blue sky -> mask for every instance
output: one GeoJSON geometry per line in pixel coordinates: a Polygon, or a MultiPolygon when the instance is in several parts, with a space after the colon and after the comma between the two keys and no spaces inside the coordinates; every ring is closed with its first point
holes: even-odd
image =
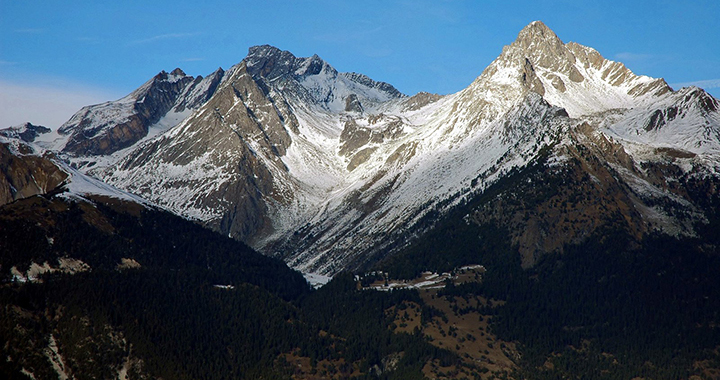
{"type": "Polygon", "coordinates": [[[699,83],[718,98],[720,94],[720,1],[703,1],[492,1],[446,0],[384,1],[365,0],[227,1],[184,2],[180,1],[52,1],[0,0],[0,128],[27,121],[56,127],[71,116],[80,106],[123,97],[160,71],[180,67],[189,75],[206,75],[221,66],[226,69],[244,59],[250,45],[271,44],[300,56],[319,55],[340,71],[354,71],[390,83],[406,94],[426,91],[444,94],[459,91],[470,83],[530,21],[543,20],[564,42],[573,41],[596,48],[604,57],[623,62],[636,73],[664,78],[671,84],[699,83]]]}

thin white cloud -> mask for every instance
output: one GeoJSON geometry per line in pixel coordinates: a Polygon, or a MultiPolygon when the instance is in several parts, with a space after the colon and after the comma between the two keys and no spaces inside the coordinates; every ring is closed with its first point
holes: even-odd
{"type": "Polygon", "coordinates": [[[363,40],[365,40],[382,31],[383,27],[379,26],[372,28],[352,28],[351,30],[339,31],[332,33],[322,34],[314,36],[315,40],[323,42],[336,43],[345,43],[363,40]]]}
{"type": "Polygon", "coordinates": [[[405,18],[411,18],[416,15],[423,17],[427,17],[429,16],[433,18],[449,24],[457,24],[464,16],[446,5],[454,2],[449,0],[441,1],[437,1],[433,0],[429,1],[421,1],[413,0],[411,1],[405,1],[401,3],[404,8],[405,18]]]}
{"type": "Polygon", "coordinates": [[[626,52],[623,52],[615,54],[615,59],[616,59],[620,61],[642,61],[652,59],[654,58],[654,56],[650,54],[646,54],[626,52]]]}
{"type": "Polygon", "coordinates": [[[183,62],[192,62],[203,61],[206,59],[204,58],[185,58],[180,60],[183,62]]]}
{"type": "Polygon", "coordinates": [[[40,28],[21,28],[23,29],[18,29],[14,30],[15,33],[28,34],[39,34],[44,32],[44,29],[40,28]]]}
{"type": "Polygon", "coordinates": [[[711,89],[720,88],[720,79],[711,79],[707,80],[703,80],[688,82],[679,83],[675,83],[671,84],[671,87],[676,88],[680,88],[684,87],[693,86],[699,87],[705,89],[711,89]]]}
{"type": "Polygon", "coordinates": [[[161,41],[176,39],[181,39],[196,36],[199,34],[197,33],[169,33],[167,34],[163,34],[154,36],[147,38],[134,41],[131,42],[130,45],[134,45],[151,43],[161,41]]]}
{"type": "Polygon", "coordinates": [[[96,37],[78,37],[77,40],[78,41],[85,43],[92,44],[97,44],[101,42],[101,39],[100,39],[96,37]]]}
{"type": "Polygon", "coordinates": [[[66,83],[53,86],[43,85],[14,83],[0,80],[0,129],[29,122],[46,126],[55,129],[70,118],[73,114],[86,105],[95,104],[118,98],[118,95],[105,90],[66,83]]]}
{"type": "Polygon", "coordinates": [[[18,63],[16,62],[10,61],[0,60],[0,66],[14,65],[18,63]]]}
{"type": "Polygon", "coordinates": [[[366,56],[372,58],[380,58],[389,56],[393,54],[393,50],[390,48],[386,47],[382,48],[378,47],[367,47],[369,48],[362,49],[362,53],[366,56]]]}

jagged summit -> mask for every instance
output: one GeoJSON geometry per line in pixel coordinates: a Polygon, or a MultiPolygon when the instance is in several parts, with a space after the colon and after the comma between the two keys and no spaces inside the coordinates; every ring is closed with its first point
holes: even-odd
{"type": "Polygon", "coordinates": [[[177,76],[186,76],[185,72],[181,69],[180,68],[176,68],[169,74],[177,76]]]}
{"type": "Polygon", "coordinates": [[[300,76],[311,75],[317,75],[324,69],[337,75],[337,71],[324,61],[317,55],[307,58],[299,58],[289,52],[270,45],[250,46],[247,57],[243,60],[247,65],[248,71],[254,78],[262,77],[272,81],[286,75],[296,75],[300,76]]]}
{"type": "Polygon", "coordinates": [[[627,109],[636,106],[638,102],[650,102],[671,90],[664,80],[636,75],[621,63],[607,60],[594,49],[572,42],[566,44],[548,27],[540,21],[534,21],[520,31],[516,40],[510,45],[504,47],[499,57],[483,72],[474,85],[482,91],[497,89],[499,98],[509,98],[505,94],[511,94],[515,102],[519,101],[526,91],[532,91],[544,97],[550,104],[565,108],[571,117],[577,117],[614,109],[627,109]]]}
{"type": "Polygon", "coordinates": [[[39,135],[44,134],[51,132],[51,129],[44,126],[35,125],[27,121],[26,123],[19,125],[3,129],[0,129],[0,136],[11,138],[16,138],[21,140],[25,142],[33,142],[39,135]]]}
{"type": "MultiPolygon", "coordinates": [[[[530,58],[534,65],[556,70],[566,71],[571,70],[571,66],[574,62],[574,58],[572,54],[561,40],[553,31],[540,21],[534,21],[520,31],[516,40],[512,45],[522,50],[524,54],[530,58]]],[[[579,80],[576,72],[573,76],[579,80]]]]}
{"type": "Polygon", "coordinates": [[[533,21],[521,30],[518,34],[518,36],[515,42],[527,45],[538,44],[542,43],[549,44],[553,44],[560,46],[563,44],[559,37],[546,25],[540,21],[533,21]]]}
{"type": "Polygon", "coordinates": [[[304,98],[326,110],[336,113],[363,110],[391,99],[405,97],[402,93],[388,83],[373,80],[364,75],[355,73],[343,73],[339,72],[316,54],[310,57],[297,57],[292,53],[270,45],[257,45],[249,48],[248,56],[241,62],[245,64],[248,73],[257,81],[265,81],[269,83],[278,83],[277,87],[297,97],[304,98]]]}

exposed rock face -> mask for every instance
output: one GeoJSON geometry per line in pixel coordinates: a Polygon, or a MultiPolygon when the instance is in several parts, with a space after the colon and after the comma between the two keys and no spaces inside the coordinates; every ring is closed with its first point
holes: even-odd
{"type": "MultiPolygon", "coordinates": [[[[675,212],[687,204],[671,195],[643,195],[638,183],[659,183],[661,177],[653,178],[632,168],[642,165],[648,159],[596,131],[631,141],[644,140],[662,147],[664,140],[679,148],[671,154],[680,158],[717,150],[719,119],[701,110],[714,108],[712,101],[703,101],[701,96],[670,95],[670,90],[663,80],[637,76],[621,64],[609,61],[592,49],[573,43],[565,44],[542,23],[535,22],[520,32],[518,37],[466,90],[436,101],[432,107],[406,108],[401,120],[415,110],[427,110],[421,125],[398,140],[380,139],[369,117],[344,121],[338,153],[350,159],[347,169],[353,173],[365,173],[362,181],[326,203],[328,208],[314,216],[310,224],[301,226],[282,243],[265,248],[275,252],[292,252],[284,257],[292,265],[304,270],[329,273],[346,268],[359,268],[372,257],[390,252],[406,237],[405,233],[422,228],[422,224],[413,224],[425,215],[441,215],[452,203],[486,187],[536,158],[540,151],[554,145],[558,156],[578,156],[579,165],[569,165],[559,173],[548,170],[548,180],[554,175],[576,185],[566,187],[567,194],[547,201],[571,202],[581,209],[569,213],[553,211],[553,223],[543,224],[546,214],[530,219],[535,225],[512,224],[513,243],[521,247],[525,266],[532,266],[541,255],[588,237],[589,233],[614,224],[616,215],[624,215],[628,232],[639,239],[648,231],[659,228],[671,233],[692,234],[684,225],[703,218],[666,218],[658,215],[675,212]],[[673,123],[651,122],[657,109],[676,114],[673,123]],[[595,158],[583,157],[572,144],[592,146],[595,158]],[[677,207],[659,211],[650,206],[672,198],[677,207]],[[598,196],[583,203],[576,200],[578,188],[598,196]],[[597,189],[585,180],[595,176],[606,182],[597,189]],[[566,218],[575,222],[578,229],[564,231],[566,218]],[[649,134],[642,134],[647,120],[656,127],[649,134]],[[570,117],[588,119],[582,129],[570,117]],[[383,159],[385,164],[369,172],[363,171],[383,159]],[[699,141],[702,147],[687,147],[699,141]],[[561,243],[552,240],[557,232],[561,243]],[[618,177],[617,171],[629,172],[618,177]]],[[[524,218],[525,214],[513,214],[507,206],[477,218],[524,218]]]]}
{"type": "MultiPolygon", "coordinates": [[[[298,179],[291,174],[288,163],[299,157],[284,159],[297,137],[306,148],[309,139],[300,130],[300,123],[296,115],[297,110],[330,114],[363,111],[366,103],[372,106],[391,99],[405,97],[391,86],[357,74],[347,75],[340,73],[318,57],[298,58],[289,53],[270,46],[251,47],[247,58],[227,72],[211,98],[197,111],[172,130],[135,150],[116,165],[99,174],[110,183],[148,198],[179,213],[198,219],[208,226],[252,243],[257,236],[264,237],[274,232],[269,214],[297,202],[300,193],[298,179]]],[[[368,155],[366,150],[364,155],[357,155],[350,166],[358,165],[368,155]]],[[[309,188],[305,196],[317,196],[309,188]]],[[[302,151],[300,155],[315,154],[302,151]]]]}
{"type": "Polygon", "coordinates": [[[222,68],[218,68],[218,69],[206,77],[198,76],[196,77],[191,85],[187,86],[185,90],[178,98],[172,110],[176,112],[183,112],[186,110],[196,110],[212,97],[224,76],[225,72],[222,68]]]}
{"type": "Polygon", "coordinates": [[[404,103],[403,111],[416,111],[424,107],[441,99],[442,97],[441,95],[424,92],[420,92],[415,95],[406,99],[404,103]]]}
{"type": "Polygon", "coordinates": [[[34,142],[39,135],[51,132],[51,129],[46,127],[32,124],[28,122],[19,126],[12,127],[0,130],[0,136],[3,136],[7,138],[14,138],[19,139],[27,143],[34,142]]]}
{"type": "Polygon", "coordinates": [[[550,161],[534,166],[513,178],[511,184],[493,196],[493,201],[485,203],[468,214],[468,220],[479,225],[494,224],[508,231],[511,244],[517,247],[522,257],[522,265],[527,268],[532,266],[544,255],[551,252],[563,252],[564,247],[584,242],[590,237],[623,233],[630,237],[632,244],[640,245],[648,234],[660,232],[673,236],[694,236],[696,227],[704,223],[707,210],[703,210],[705,200],[717,197],[720,178],[708,174],[707,169],[699,166],[689,171],[682,169],[690,162],[696,162],[696,155],[685,151],[663,149],[642,160],[628,154],[622,144],[597,131],[595,127],[585,123],[574,128],[569,134],[570,143],[556,146],[550,161]]]}
{"type": "Polygon", "coordinates": [[[520,32],[516,41],[503,49],[503,53],[491,67],[491,75],[503,71],[498,68],[507,68],[522,62],[523,67],[522,72],[524,87],[545,97],[551,104],[565,108],[571,116],[576,117],[615,108],[631,108],[635,104],[644,99],[649,101],[665,94],[671,90],[664,80],[635,75],[621,63],[610,61],[604,58],[594,49],[572,42],[564,44],[553,31],[541,22],[537,21],[529,25],[520,32]]]}
{"type": "Polygon", "coordinates": [[[325,109],[333,112],[350,111],[361,112],[368,105],[377,104],[393,99],[406,97],[390,84],[375,81],[364,75],[353,73],[340,73],[316,55],[308,58],[297,58],[292,53],[267,45],[250,47],[248,56],[243,60],[246,64],[248,72],[258,81],[264,81],[268,87],[275,87],[289,96],[298,98],[308,103],[319,105],[325,109]]]}
{"type": "Polygon", "coordinates": [[[344,110],[348,112],[356,112],[361,113],[363,112],[363,108],[356,94],[350,94],[345,100],[345,106],[344,110]]]}
{"type": "Polygon", "coordinates": [[[342,155],[349,155],[354,152],[359,148],[367,144],[372,140],[383,140],[379,135],[368,128],[360,127],[356,124],[354,120],[347,120],[340,136],[341,145],[339,152],[342,155]]]}
{"type": "Polygon", "coordinates": [[[297,121],[287,107],[274,102],[248,73],[246,64],[242,63],[231,71],[218,88],[215,95],[199,110],[174,130],[158,139],[141,147],[105,173],[110,183],[151,199],[163,206],[206,222],[209,226],[232,236],[251,241],[257,232],[271,229],[267,214],[267,206],[271,199],[282,202],[285,195],[276,186],[268,166],[278,170],[286,170],[280,159],[292,143],[288,131],[297,130],[297,121]]]}
{"type": "Polygon", "coordinates": [[[351,72],[352,73],[342,73],[341,75],[348,79],[352,81],[388,94],[394,98],[401,98],[406,96],[388,83],[375,81],[363,74],[351,72]]]}
{"type": "Polygon", "coordinates": [[[320,73],[325,65],[325,62],[316,55],[309,58],[298,58],[288,51],[283,51],[270,45],[250,46],[248,55],[244,60],[248,68],[248,72],[254,77],[259,78],[265,78],[271,81],[287,75],[296,75],[300,76],[309,75],[316,75],[320,73]]]}
{"type": "Polygon", "coordinates": [[[64,181],[69,176],[48,159],[31,154],[31,148],[20,145],[14,145],[10,143],[0,143],[0,206],[16,200],[36,195],[44,195],[56,190],[64,181]],[[25,155],[20,150],[25,151],[25,155]]]}
{"type": "Polygon", "coordinates": [[[343,156],[351,156],[360,149],[370,144],[381,144],[386,141],[398,138],[403,132],[403,123],[401,119],[396,117],[381,114],[368,117],[369,127],[360,126],[352,119],[346,120],[339,140],[340,144],[338,153],[343,156]],[[373,124],[380,124],[380,127],[373,128],[373,124]]]}
{"type": "Polygon", "coordinates": [[[206,78],[188,76],[178,68],[170,73],[163,71],[132,93],[119,100],[83,108],[57,130],[60,134],[71,135],[62,151],[78,156],[95,155],[106,155],[133,145],[148,134],[148,129],[172,111],[177,113],[196,108],[209,99],[225,73],[220,69],[206,78]]]}

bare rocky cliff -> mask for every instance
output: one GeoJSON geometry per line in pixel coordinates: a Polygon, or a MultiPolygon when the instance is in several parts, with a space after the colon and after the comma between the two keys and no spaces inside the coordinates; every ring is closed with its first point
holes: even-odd
{"type": "Polygon", "coordinates": [[[21,143],[0,142],[0,205],[36,195],[45,195],[58,189],[69,176],[48,158],[35,155],[31,148],[21,143]]]}

